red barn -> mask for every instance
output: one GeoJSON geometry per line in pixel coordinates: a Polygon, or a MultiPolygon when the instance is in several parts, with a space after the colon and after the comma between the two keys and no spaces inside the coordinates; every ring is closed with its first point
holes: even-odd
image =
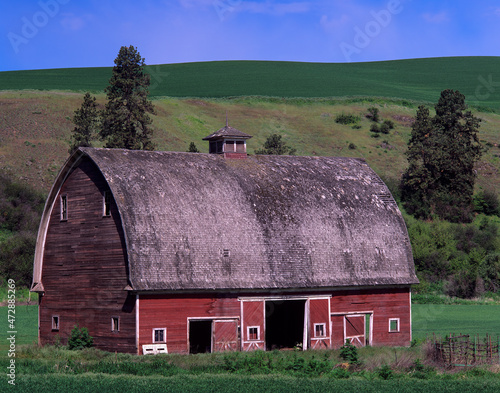
{"type": "Polygon", "coordinates": [[[411,340],[411,284],[417,283],[409,240],[404,221],[387,187],[363,160],[351,158],[246,155],[246,140],[249,136],[227,126],[205,139],[210,140],[212,154],[134,151],[115,149],[80,148],[67,161],[57,177],[47,200],[37,240],[32,291],[39,292],[39,340],[41,344],[52,343],[57,337],[65,344],[74,325],[88,328],[96,347],[106,350],[141,354],[164,352],[188,353],[283,348],[339,348],[347,339],[359,346],[370,345],[407,346],[411,340]]]}

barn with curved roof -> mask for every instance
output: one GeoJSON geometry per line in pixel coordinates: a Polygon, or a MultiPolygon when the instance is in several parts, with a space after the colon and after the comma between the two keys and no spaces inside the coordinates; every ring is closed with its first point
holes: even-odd
{"type": "Polygon", "coordinates": [[[214,143],[213,154],[135,151],[116,149],[80,148],[68,160],[60,172],[48,197],[37,240],[32,291],[40,292],[39,335],[41,344],[52,342],[57,335],[64,343],[75,323],[88,328],[96,346],[105,350],[138,353],[180,352],[188,353],[297,347],[308,348],[339,348],[347,339],[356,345],[409,345],[411,338],[411,285],[417,283],[409,240],[404,221],[387,187],[363,160],[353,158],[246,155],[246,135],[220,132],[206,138],[214,143]]]}

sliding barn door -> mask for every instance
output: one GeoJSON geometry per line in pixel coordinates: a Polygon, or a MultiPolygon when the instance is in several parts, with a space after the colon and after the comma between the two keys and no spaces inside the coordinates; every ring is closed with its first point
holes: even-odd
{"type": "Polygon", "coordinates": [[[241,331],[242,351],[260,350],[265,350],[265,334],[264,330],[265,310],[265,304],[264,300],[242,300],[242,316],[241,331]]]}
{"type": "Polygon", "coordinates": [[[330,304],[330,298],[311,298],[309,301],[309,348],[316,349],[327,349],[331,347],[330,304]]]}
{"type": "Polygon", "coordinates": [[[346,315],[344,319],[344,342],[349,339],[349,342],[357,347],[361,347],[366,345],[365,324],[365,315],[363,314],[361,315],[346,315]]]}
{"type": "Polygon", "coordinates": [[[235,319],[231,319],[227,320],[213,320],[213,352],[236,351],[239,349],[238,336],[238,321],[235,319]]]}

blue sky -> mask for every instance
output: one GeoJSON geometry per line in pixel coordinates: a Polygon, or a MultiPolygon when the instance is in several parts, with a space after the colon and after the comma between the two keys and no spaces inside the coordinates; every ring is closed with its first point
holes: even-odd
{"type": "Polygon", "coordinates": [[[157,64],[220,60],[274,60],[320,62],[356,62],[444,56],[500,56],[500,3],[496,0],[475,1],[387,0],[277,0],[135,0],[2,0],[0,4],[0,71],[53,68],[111,66],[121,46],[134,44],[149,65],[157,64]]]}

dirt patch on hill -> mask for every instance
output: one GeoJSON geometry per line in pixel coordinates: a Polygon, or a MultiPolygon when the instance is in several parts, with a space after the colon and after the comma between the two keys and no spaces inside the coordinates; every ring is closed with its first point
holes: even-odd
{"type": "Polygon", "coordinates": [[[395,115],[391,117],[393,118],[393,119],[405,126],[412,126],[415,120],[415,118],[411,116],[395,115]]]}

